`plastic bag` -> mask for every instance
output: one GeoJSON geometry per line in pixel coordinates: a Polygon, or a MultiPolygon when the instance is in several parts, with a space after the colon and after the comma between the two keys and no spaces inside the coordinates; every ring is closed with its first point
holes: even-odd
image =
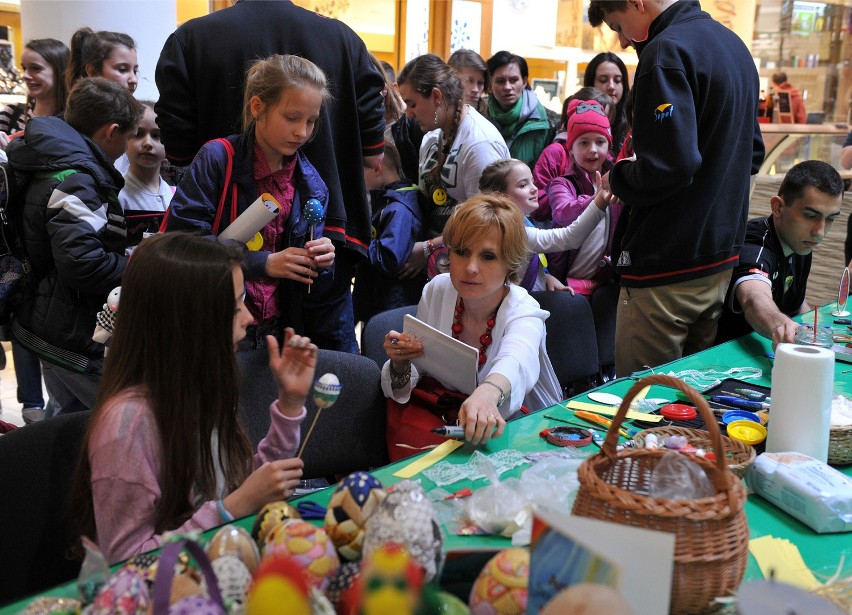
{"type": "Polygon", "coordinates": [[[564,512],[570,510],[579,487],[577,471],[585,458],[563,458],[555,457],[540,461],[523,472],[521,482],[528,499],[535,507],[550,508],[558,512],[564,512]]]}
{"type": "Polygon", "coordinates": [[[517,478],[511,478],[501,482],[493,463],[485,455],[479,459],[479,469],[489,481],[489,485],[478,490],[467,500],[465,509],[469,518],[488,533],[510,537],[527,522],[531,515],[529,501],[525,490],[517,478]]]}
{"type": "Polygon", "coordinates": [[[701,466],[682,454],[674,451],[670,451],[665,453],[654,469],[649,484],[648,496],[655,498],[680,499],[698,499],[715,496],[715,489],[701,466]]]}
{"type": "Polygon", "coordinates": [[[108,564],[97,545],[92,541],[84,536],[81,541],[85,550],[85,555],[77,581],[77,585],[83,604],[87,605],[93,603],[101,587],[105,584],[110,573],[108,564]]]}

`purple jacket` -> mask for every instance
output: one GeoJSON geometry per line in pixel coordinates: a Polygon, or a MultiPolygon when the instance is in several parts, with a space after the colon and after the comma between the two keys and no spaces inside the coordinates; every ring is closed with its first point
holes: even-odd
{"type": "MultiPolygon", "coordinates": [[[[565,174],[552,180],[546,190],[554,227],[569,227],[588,206],[592,205],[595,189],[587,172],[580,167],[571,159],[571,165],[565,174]]],[[[560,280],[564,280],[571,265],[575,251],[548,255],[551,273],[560,280]]],[[[622,210],[622,203],[609,206],[610,219],[609,234],[603,255],[611,255],[615,229],[622,210]]],[[[612,162],[607,160],[602,167],[602,175],[612,168],[612,162]]],[[[602,270],[611,274],[611,269],[606,268],[602,270]]]]}

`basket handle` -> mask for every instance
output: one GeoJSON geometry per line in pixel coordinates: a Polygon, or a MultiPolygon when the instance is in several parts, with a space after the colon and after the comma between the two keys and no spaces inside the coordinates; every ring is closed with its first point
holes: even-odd
{"type": "Polygon", "coordinates": [[[679,390],[688,396],[704,420],[713,444],[715,455],[715,471],[707,473],[716,491],[728,490],[730,494],[731,477],[727,469],[727,462],[720,431],[715,418],[706,401],[699,392],[681,380],[668,375],[656,374],[639,379],[628,391],[613,419],[601,451],[614,463],[617,457],[616,447],[618,442],[620,428],[625,419],[631,403],[637,394],[648,385],[660,385],[679,390]]]}
{"type": "Polygon", "coordinates": [[[208,592],[210,599],[219,605],[224,605],[217,578],[207,554],[197,542],[187,539],[181,539],[175,542],[168,543],[163,546],[152,591],[153,595],[152,613],[156,615],[168,613],[174,570],[181,552],[184,548],[194,559],[207,583],[208,592]]]}

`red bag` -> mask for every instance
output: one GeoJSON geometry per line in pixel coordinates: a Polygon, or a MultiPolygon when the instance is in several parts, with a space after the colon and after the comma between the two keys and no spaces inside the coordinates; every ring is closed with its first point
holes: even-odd
{"type": "Polygon", "coordinates": [[[431,429],[449,424],[456,425],[459,408],[467,397],[463,394],[445,389],[438,381],[433,378],[426,376],[419,381],[417,387],[412,390],[409,402],[402,404],[388,398],[386,408],[387,417],[386,438],[390,461],[397,461],[421,452],[426,447],[438,445],[446,441],[446,437],[431,433],[431,429]]]}

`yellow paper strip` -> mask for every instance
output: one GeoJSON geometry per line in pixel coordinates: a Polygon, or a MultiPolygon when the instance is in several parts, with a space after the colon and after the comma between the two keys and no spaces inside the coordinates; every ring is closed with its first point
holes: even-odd
{"type": "MultiPolygon", "coordinates": [[[[573,400],[563,406],[572,410],[584,410],[607,416],[614,416],[617,412],[617,407],[609,406],[573,400]]],[[[626,416],[628,420],[639,420],[656,423],[661,421],[663,417],[660,415],[638,412],[629,410],[626,416]]]]}
{"type": "Polygon", "coordinates": [[[394,476],[402,478],[410,478],[426,469],[432,465],[439,461],[464,444],[463,440],[447,440],[424,456],[419,458],[413,462],[394,473],[394,476]]]}
{"type": "Polygon", "coordinates": [[[647,396],[648,392],[650,391],[651,385],[648,385],[638,392],[634,398],[634,400],[638,400],[643,399],[647,396]]]}
{"type": "Polygon", "coordinates": [[[822,586],[805,563],[797,547],[787,540],[769,536],[764,536],[749,541],[749,549],[756,560],[765,578],[769,578],[807,590],[812,590],[822,586]]]}

